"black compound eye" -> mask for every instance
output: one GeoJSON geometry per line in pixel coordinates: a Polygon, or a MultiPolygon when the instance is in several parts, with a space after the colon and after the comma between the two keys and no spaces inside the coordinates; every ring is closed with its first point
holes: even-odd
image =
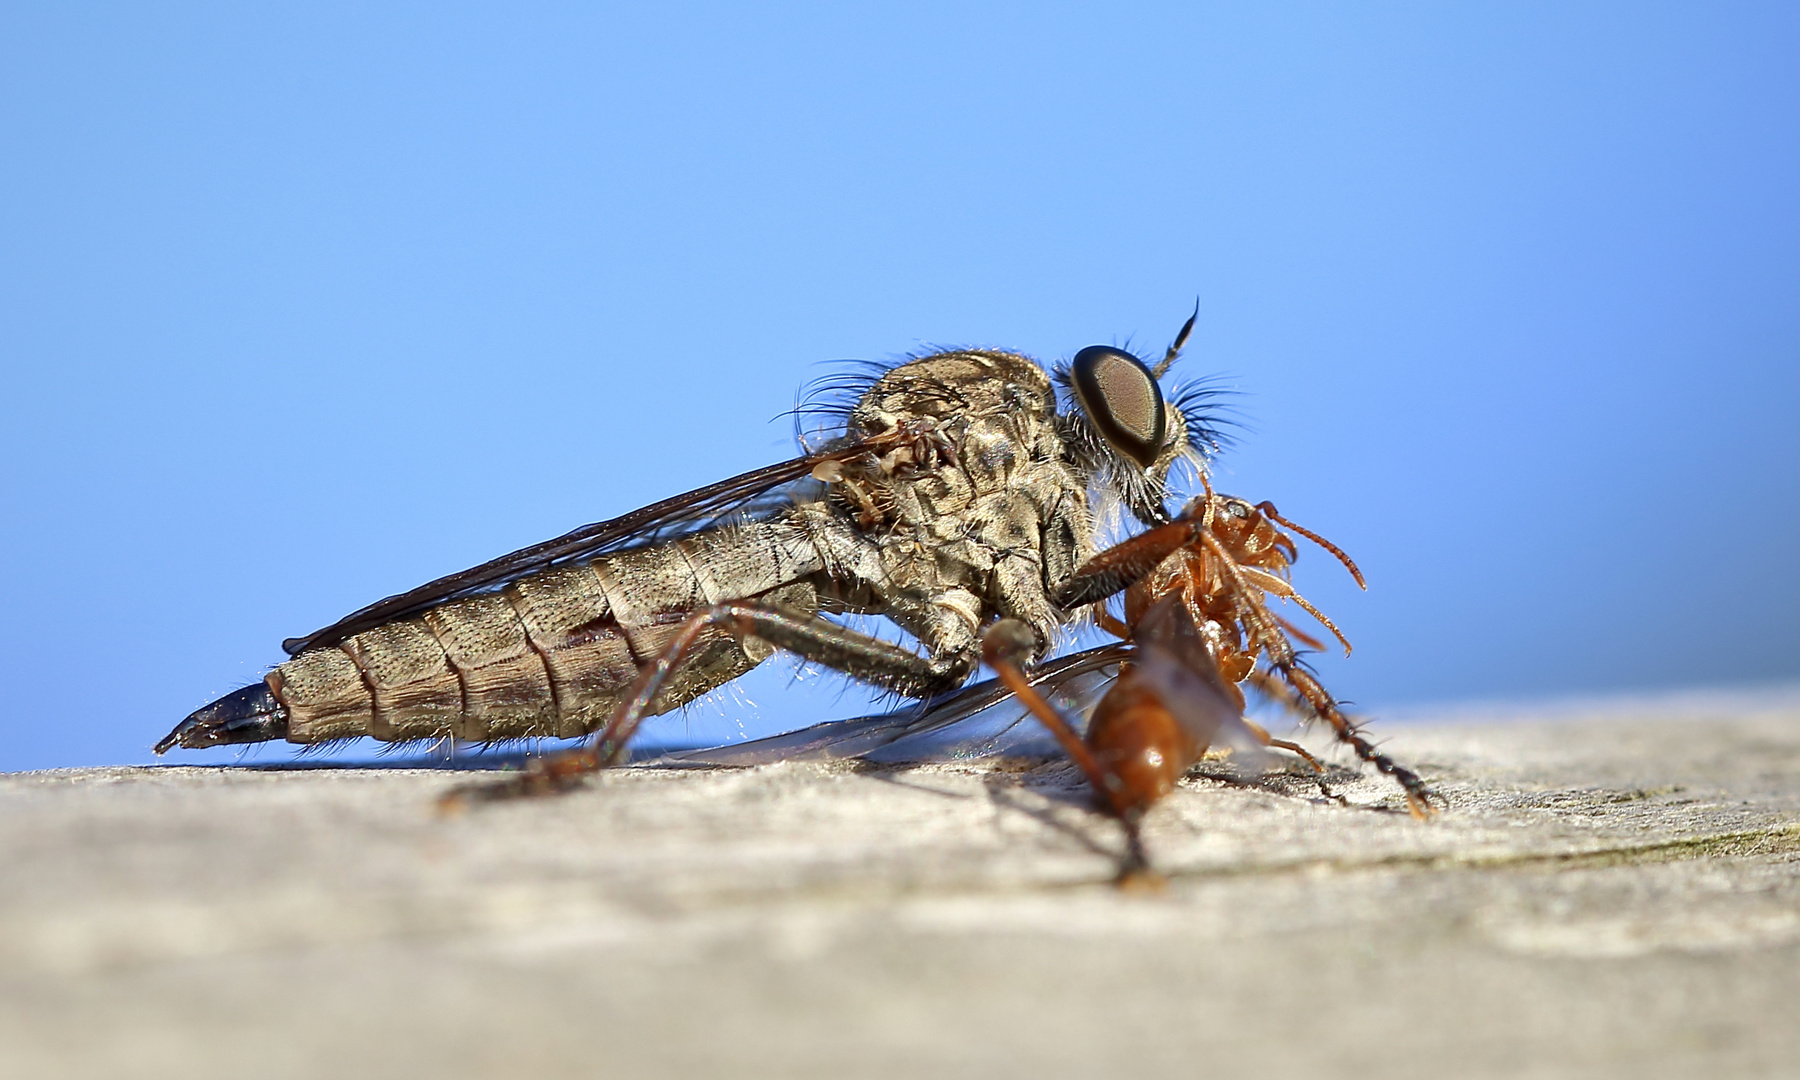
{"type": "Polygon", "coordinates": [[[1165,405],[1157,381],[1147,365],[1129,353],[1110,346],[1090,346],[1077,353],[1070,366],[1070,381],[1076,395],[1090,422],[1110,444],[1145,468],[1151,467],[1163,451],[1167,425],[1165,405]]]}

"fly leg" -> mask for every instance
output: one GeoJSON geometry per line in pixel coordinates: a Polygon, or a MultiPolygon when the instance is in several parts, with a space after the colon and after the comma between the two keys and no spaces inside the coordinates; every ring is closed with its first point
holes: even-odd
{"type": "Polygon", "coordinates": [[[1192,542],[1199,528],[1194,521],[1184,518],[1149,530],[1102,552],[1084,564],[1058,588],[1052,598],[1056,604],[1066,610],[1100,602],[1142,580],[1166,558],[1192,542]]]}
{"type": "Polygon", "coordinates": [[[672,675],[686,662],[707,629],[722,628],[739,637],[754,637],[867,683],[912,697],[924,697],[959,686],[976,667],[974,655],[950,653],[942,657],[922,656],[817,616],[749,603],[723,603],[691,615],[681,625],[658,658],[641,670],[631,692],[590,745],[535,758],[519,774],[499,783],[458,786],[439,800],[441,809],[458,810],[469,803],[555,793],[567,789],[587,775],[623,762],[633,735],[656,702],[672,675]]]}

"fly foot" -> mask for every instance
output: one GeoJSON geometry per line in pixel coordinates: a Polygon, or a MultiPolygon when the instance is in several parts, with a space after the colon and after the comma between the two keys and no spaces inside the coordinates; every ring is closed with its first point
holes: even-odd
{"type": "Polygon", "coordinates": [[[599,768],[597,753],[590,748],[533,758],[520,772],[496,781],[471,783],[456,786],[437,799],[436,806],[440,814],[451,816],[465,812],[474,804],[562,794],[578,787],[582,778],[599,768]]]}

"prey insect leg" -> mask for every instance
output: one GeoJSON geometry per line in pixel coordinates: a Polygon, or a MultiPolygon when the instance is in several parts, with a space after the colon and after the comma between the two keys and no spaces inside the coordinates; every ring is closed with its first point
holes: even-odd
{"type": "MultiPolygon", "coordinates": [[[[988,629],[982,639],[984,659],[1008,688],[1051,733],[1067,755],[1083,772],[1094,792],[1111,803],[1123,782],[1118,775],[1103,768],[1086,744],[1057,709],[1041,696],[1022,670],[1021,662],[1030,655],[1035,644],[1027,627],[1014,620],[1001,620],[988,629]]],[[[1160,881],[1151,869],[1142,842],[1139,822],[1142,814],[1136,811],[1117,814],[1125,830],[1127,847],[1119,878],[1121,884],[1158,885],[1160,881]]]]}
{"type": "Polygon", "coordinates": [[[1202,532],[1199,539],[1218,556],[1225,574],[1236,582],[1244,622],[1253,640],[1262,648],[1272,669],[1277,670],[1304,705],[1303,712],[1324,720],[1330,725],[1336,738],[1354,751],[1358,757],[1403,786],[1410,814],[1420,821],[1430,816],[1432,792],[1416,774],[1392,760],[1363,738],[1356,726],[1341,712],[1333,698],[1315,678],[1303,668],[1293,648],[1246,578],[1245,568],[1238,566],[1210,532],[1202,532]]]}
{"type": "Polygon", "coordinates": [[[1304,747],[1292,741],[1274,738],[1265,728],[1246,717],[1240,717],[1240,721],[1249,732],[1264,746],[1286,750],[1302,758],[1314,771],[1314,780],[1320,791],[1327,799],[1342,802],[1342,797],[1331,790],[1325,779],[1326,771],[1322,763],[1304,747]]]}
{"type": "Polygon", "coordinates": [[[1358,757],[1401,785],[1404,790],[1409,812],[1416,819],[1425,820],[1433,812],[1431,802],[1435,795],[1417,774],[1394,761],[1365,739],[1355,724],[1344,715],[1330,695],[1317,680],[1294,661],[1273,663],[1305,703],[1307,711],[1327,722],[1338,740],[1351,748],[1358,757]]]}
{"type": "Polygon", "coordinates": [[[1094,620],[1096,627],[1124,641],[1129,641],[1132,635],[1129,627],[1102,607],[1095,607],[1094,620]]]}
{"type": "Polygon", "coordinates": [[[1286,750],[1299,756],[1317,773],[1323,774],[1324,768],[1321,762],[1301,745],[1287,740],[1276,739],[1262,726],[1246,718],[1240,718],[1240,721],[1262,745],[1286,750]]]}
{"type": "Polygon", "coordinates": [[[1262,590],[1293,601],[1333,634],[1344,649],[1347,657],[1353,648],[1334,622],[1318,610],[1286,581],[1275,575],[1252,566],[1236,566],[1235,571],[1250,583],[1262,590]]]}

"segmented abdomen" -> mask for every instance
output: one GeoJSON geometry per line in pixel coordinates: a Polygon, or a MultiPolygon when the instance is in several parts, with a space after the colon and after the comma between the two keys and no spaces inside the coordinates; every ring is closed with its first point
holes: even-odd
{"type": "MultiPolygon", "coordinates": [[[[755,599],[810,613],[817,610],[817,592],[808,578],[821,570],[820,556],[802,528],[788,522],[767,522],[691,536],[668,544],[627,551],[522,577],[499,592],[464,599],[354,635],[338,645],[310,650],[277,667],[266,680],[287,713],[287,739],[300,744],[367,735],[385,741],[443,737],[480,741],[531,736],[579,737],[604,723],[635,681],[640,666],[656,659],[687,614],[721,601],[755,599]]],[[[758,641],[741,642],[722,632],[711,632],[667,687],[653,712],[669,711],[750,670],[771,652],[758,641]]]]}

